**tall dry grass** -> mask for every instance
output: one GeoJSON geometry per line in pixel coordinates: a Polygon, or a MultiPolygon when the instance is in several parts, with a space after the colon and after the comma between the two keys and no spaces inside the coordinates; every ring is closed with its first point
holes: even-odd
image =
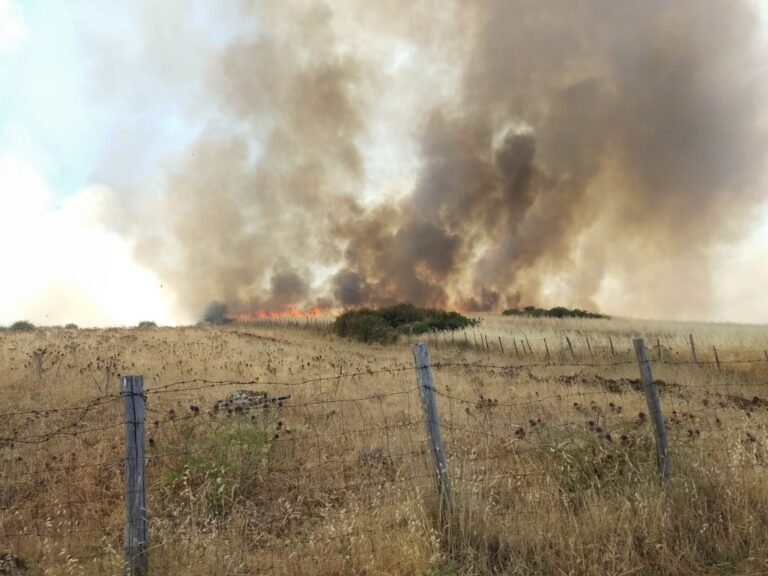
{"type": "Polygon", "coordinates": [[[716,345],[721,359],[758,360],[768,341],[768,328],[620,321],[535,320],[486,317],[477,332],[489,338],[489,349],[475,349],[473,335],[432,338],[431,355],[443,435],[454,490],[454,512],[441,524],[408,344],[369,346],[338,340],[320,327],[293,327],[267,323],[210,328],[4,332],[0,335],[1,438],[24,438],[0,446],[0,532],[6,536],[0,550],[24,559],[30,573],[118,574],[122,555],[122,407],[116,395],[120,374],[143,373],[147,390],[147,438],[151,565],[154,574],[723,574],[768,573],[767,403],[768,363],[697,365],[668,363],[688,360],[687,335],[694,332],[702,359],[709,360],[707,346],[716,345]],[[672,480],[664,486],[657,475],[653,439],[630,350],[630,335],[661,341],[665,363],[652,362],[670,434],[672,480]],[[215,402],[239,387],[293,396],[282,407],[232,414],[215,402]],[[92,409],[18,414],[41,407],[80,407],[93,402],[92,409]],[[528,338],[534,352],[515,356],[512,339],[528,338]],[[549,360],[537,344],[545,337],[552,348],[549,360]],[[564,340],[567,334],[575,349],[575,362],[564,340]]]}

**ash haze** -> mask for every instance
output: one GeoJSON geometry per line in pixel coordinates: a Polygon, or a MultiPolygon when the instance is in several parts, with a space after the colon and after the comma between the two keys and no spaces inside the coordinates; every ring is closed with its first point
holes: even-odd
{"type": "Polygon", "coordinates": [[[209,300],[226,300],[235,312],[377,305],[403,300],[470,311],[494,311],[526,304],[591,308],[616,315],[721,321],[768,322],[768,301],[763,296],[768,278],[768,229],[765,4],[746,0],[573,0],[433,0],[368,2],[352,0],[114,2],[0,0],[0,237],[4,257],[0,299],[0,325],[24,318],[40,323],[129,324],[146,319],[175,324],[196,320],[209,300]]]}

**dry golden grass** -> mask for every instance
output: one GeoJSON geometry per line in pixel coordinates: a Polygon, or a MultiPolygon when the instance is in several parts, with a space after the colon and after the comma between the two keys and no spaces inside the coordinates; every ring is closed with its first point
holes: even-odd
{"type": "Polygon", "coordinates": [[[768,363],[759,360],[768,344],[767,327],[590,320],[531,320],[488,316],[474,334],[434,337],[430,349],[444,440],[454,489],[454,510],[444,525],[440,523],[409,345],[368,346],[337,339],[325,330],[261,323],[199,328],[0,332],[0,437],[17,439],[0,444],[0,550],[25,559],[29,574],[119,574],[122,554],[122,404],[116,396],[120,374],[144,374],[147,391],[147,439],[151,565],[153,574],[414,574],[435,576],[457,574],[768,574],[768,363]],[[647,337],[669,430],[673,478],[663,486],[656,471],[654,444],[630,346],[634,334],[647,337]],[[241,388],[293,396],[281,406],[245,414],[214,407],[216,401],[241,388]],[[701,360],[712,361],[714,343],[722,360],[757,360],[741,364],[671,364],[689,361],[688,334],[695,333],[701,360]],[[474,336],[489,342],[489,349],[475,349],[474,336]],[[665,363],[655,362],[659,337],[665,363]],[[569,335],[577,358],[573,359],[564,336],[569,335]],[[17,414],[45,407],[60,411],[17,414]],[[520,351],[526,338],[534,353],[520,351]],[[551,352],[545,359],[544,337],[551,352]]]}

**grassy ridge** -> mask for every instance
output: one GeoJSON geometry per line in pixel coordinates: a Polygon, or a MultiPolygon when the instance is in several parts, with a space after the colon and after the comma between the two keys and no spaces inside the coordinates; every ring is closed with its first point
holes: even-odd
{"type": "MultiPolygon", "coordinates": [[[[641,575],[768,574],[768,414],[765,363],[717,366],[671,363],[688,359],[687,336],[695,332],[703,350],[716,344],[722,359],[761,359],[768,328],[599,320],[554,320],[495,316],[483,318],[489,338],[528,336],[537,356],[522,362],[534,365],[543,355],[536,342],[548,337],[554,366],[502,367],[522,363],[513,354],[448,344],[430,349],[443,440],[453,487],[455,512],[447,527],[436,524],[436,498],[410,353],[405,346],[370,346],[323,332],[288,327],[231,325],[173,329],[6,332],[0,338],[0,389],[9,413],[46,406],[73,407],[117,392],[118,374],[143,373],[147,391],[147,472],[152,574],[200,576],[209,574],[487,576],[501,574],[641,575]],[[629,348],[631,335],[641,332],[654,343],[658,335],[668,363],[652,361],[670,436],[672,479],[666,486],[659,481],[645,399],[634,383],[639,375],[629,348]],[[219,402],[236,389],[245,388],[292,396],[283,404],[249,413],[219,402]],[[569,350],[561,356],[556,343],[568,333],[584,366],[574,367],[569,350]],[[577,334],[588,334],[593,348],[577,343],[577,334]],[[614,338],[615,355],[607,344],[609,334],[614,338]]],[[[0,421],[0,437],[33,436],[76,424],[42,443],[4,442],[0,448],[0,535],[31,531],[33,535],[4,539],[0,551],[23,557],[31,574],[118,574],[122,555],[123,491],[122,403],[115,397],[88,410],[5,415],[0,421]]]]}

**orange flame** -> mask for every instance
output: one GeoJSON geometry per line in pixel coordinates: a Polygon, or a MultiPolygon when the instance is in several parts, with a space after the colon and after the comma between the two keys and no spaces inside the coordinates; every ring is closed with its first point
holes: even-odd
{"type": "Polygon", "coordinates": [[[242,312],[235,315],[235,319],[240,320],[296,318],[312,317],[313,318],[334,315],[333,311],[315,306],[303,309],[291,304],[290,304],[281,309],[273,310],[257,310],[242,312]]]}

